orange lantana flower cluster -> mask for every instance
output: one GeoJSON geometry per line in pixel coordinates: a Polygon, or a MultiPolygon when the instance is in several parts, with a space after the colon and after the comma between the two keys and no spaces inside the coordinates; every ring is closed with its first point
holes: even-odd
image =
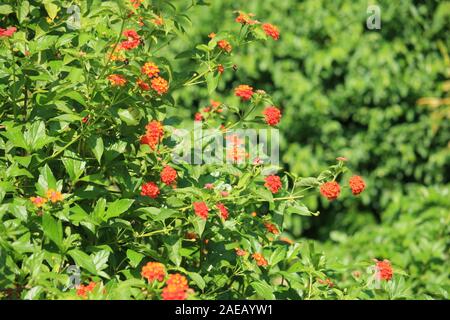
{"type": "Polygon", "coordinates": [[[62,196],[61,192],[57,191],[53,189],[49,189],[46,193],[46,197],[42,197],[38,196],[34,197],[30,197],[30,201],[37,207],[39,208],[49,201],[53,203],[59,202],[63,200],[63,196],[62,196]]]}
{"type": "MultiPolygon", "coordinates": [[[[329,200],[333,200],[339,197],[341,191],[339,183],[335,181],[324,182],[320,187],[320,193],[329,200]]],[[[358,195],[365,190],[366,185],[363,179],[359,176],[352,176],[349,180],[349,185],[354,196],[355,195],[358,195]]],[[[342,158],[338,158],[339,162],[339,159],[344,159],[342,158]]]]}
{"type": "Polygon", "coordinates": [[[152,120],[151,122],[146,125],[146,131],[145,135],[141,136],[140,140],[141,144],[145,144],[149,145],[152,150],[155,150],[157,145],[162,141],[164,134],[164,129],[162,123],[156,120],[152,120]]]}
{"type": "Polygon", "coordinates": [[[263,266],[263,267],[268,265],[268,263],[267,261],[261,253],[255,253],[251,255],[253,256],[252,257],[256,262],[258,266],[263,266]]]}
{"type": "Polygon", "coordinates": [[[165,268],[163,264],[158,262],[149,262],[144,266],[142,268],[141,273],[142,277],[146,278],[149,282],[157,281],[161,282],[164,281],[165,275],[166,275],[165,268]]]}

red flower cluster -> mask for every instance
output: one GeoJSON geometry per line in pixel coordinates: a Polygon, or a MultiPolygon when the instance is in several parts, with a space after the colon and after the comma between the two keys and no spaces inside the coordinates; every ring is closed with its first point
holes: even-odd
{"type": "Polygon", "coordinates": [[[177,171],[171,167],[169,166],[165,166],[161,172],[160,175],[161,180],[164,184],[169,185],[174,184],[172,183],[176,182],[177,176],[177,171]]]}
{"type": "Polygon", "coordinates": [[[274,194],[276,193],[281,189],[282,185],[281,181],[279,176],[274,175],[270,175],[265,178],[265,182],[264,186],[266,187],[274,194]]]}
{"type": "Polygon", "coordinates": [[[201,219],[206,220],[208,216],[209,209],[207,206],[205,202],[194,202],[193,204],[194,210],[196,215],[200,217],[201,219]]]}
{"type": "Polygon", "coordinates": [[[239,85],[239,86],[235,88],[235,95],[241,98],[241,100],[245,101],[250,100],[254,93],[252,87],[247,85],[239,85]]]}
{"type": "Polygon", "coordinates": [[[232,48],[231,44],[228,41],[224,40],[219,40],[217,43],[217,44],[220,48],[228,53],[231,52],[232,48]]]}
{"type": "Polygon", "coordinates": [[[277,108],[273,106],[269,106],[268,108],[267,106],[263,112],[264,117],[265,115],[265,120],[268,125],[273,126],[277,125],[280,121],[281,117],[281,111],[277,108]]]}
{"type": "Polygon", "coordinates": [[[349,180],[349,185],[352,191],[353,195],[357,195],[364,191],[364,190],[366,186],[364,180],[359,176],[352,176],[349,180]]]}
{"type": "Polygon", "coordinates": [[[126,84],[127,80],[122,76],[117,74],[112,74],[108,76],[108,80],[110,81],[113,86],[118,86],[122,87],[126,84]]]}
{"type": "Polygon", "coordinates": [[[17,28],[15,27],[9,27],[6,29],[0,28],[0,38],[3,37],[11,37],[17,30],[17,28]]]}
{"type": "Polygon", "coordinates": [[[160,71],[158,66],[155,63],[151,62],[147,62],[142,66],[141,71],[142,73],[146,75],[150,78],[152,78],[158,75],[160,71]]]}
{"type": "Polygon", "coordinates": [[[221,216],[224,220],[228,219],[229,215],[228,209],[221,203],[217,203],[216,206],[219,210],[221,214],[221,216]]]}
{"type": "Polygon", "coordinates": [[[136,9],[139,8],[139,7],[141,4],[143,0],[130,0],[131,5],[136,9]]]}
{"type": "Polygon", "coordinates": [[[197,112],[194,117],[194,121],[203,121],[203,115],[199,112],[197,112]]]}
{"type": "Polygon", "coordinates": [[[138,79],[137,82],[138,86],[143,90],[145,91],[149,91],[150,89],[150,85],[142,80],[140,79],[138,79]]]}
{"type": "Polygon", "coordinates": [[[320,193],[330,201],[335,199],[339,196],[340,192],[340,188],[339,184],[335,181],[331,181],[329,182],[323,183],[320,188],[320,193]]]}
{"type": "Polygon", "coordinates": [[[377,274],[378,279],[382,280],[389,281],[392,279],[393,275],[393,270],[390,261],[385,259],[386,260],[381,261],[375,260],[376,262],[376,266],[375,266],[377,274]]]}
{"type": "Polygon", "coordinates": [[[143,196],[147,196],[151,198],[157,198],[160,193],[160,191],[158,187],[155,183],[151,182],[148,182],[142,185],[141,195],[143,196]]]}
{"type": "Polygon", "coordinates": [[[97,283],[94,282],[92,281],[87,285],[81,285],[77,287],[77,292],[76,290],[77,295],[83,298],[87,298],[87,295],[88,293],[93,291],[97,284],[97,283]]]}
{"type": "Polygon", "coordinates": [[[268,264],[267,260],[266,260],[262,254],[258,253],[253,253],[255,254],[252,254],[253,259],[255,260],[258,266],[267,266],[268,264]]]}
{"type": "Polygon", "coordinates": [[[235,20],[237,22],[244,25],[246,24],[251,25],[258,23],[258,21],[250,19],[255,15],[251,13],[247,14],[243,12],[239,11],[238,13],[239,13],[235,20]]]}
{"type": "Polygon", "coordinates": [[[224,71],[224,66],[222,64],[218,64],[217,66],[217,70],[221,75],[224,71]]]}
{"type": "Polygon", "coordinates": [[[140,41],[140,37],[139,36],[135,30],[129,29],[131,30],[125,30],[122,35],[128,39],[123,41],[120,44],[120,48],[126,50],[130,50],[135,48],[139,46],[140,41]]]}
{"type": "Polygon", "coordinates": [[[263,31],[269,36],[273,38],[274,40],[278,40],[280,35],[279,36],[279,31],[277,27],[273,25],[268,23],[264,23],[262,26],[263,31]]]}
{"type": "Polygon", "coordinates": [[[279,234],[279,231],[275,224],[269,222],[265,222],[264,225],[268,232],[272,233],[276,235],[279,234]]]}
{"type": "Polygon", "coordinates": [[[142,268],[141,275],[148,280],[148,282],[158,281],[160,282],[164,281],[165,275],[165,268],[163,264],[158,262],[149,262],[144,266],[142,268]]]}
{"type": "Polygon", "coordinates": [[[146,126],[146,135],[142,136],[140,140],[141,144],[145,144],[149,145],[152,150],[155,150],[158,143],[163,140],[162,139],[164,135],[164,131],[162,123],[158,121],[154,120],[153,120],[148,124],[146,126]]]}
{"type": "Polygon", "coordinates": [[[189,289],[187,278],[180,274],[171,274],[166,282],[166,287],[163,288],[161,297],[162,296],[163,300],[185,300],[187,297],[187,293],[189,289]]]}

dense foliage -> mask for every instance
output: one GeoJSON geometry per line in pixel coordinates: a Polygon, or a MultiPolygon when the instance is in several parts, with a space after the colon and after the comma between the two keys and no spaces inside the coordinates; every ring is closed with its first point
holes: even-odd
{"type": "MultiPolygon", "coordinates": [[[[438,112],[447,105],[418,99],[429,95],[438,99],[446,89],[436,84],[448,77],[446,61],[448,2],[416,5],[410,0],[398,5],[382,4],[382,30],[365,31],[366,1],[266,1],[262,2],[212,1],[119,0],[115,1],[15,0],[0,4],[0,222],[0,297],[8,299],[245,299],[250,298],[291,299],[448,298],[448,187],[448,114],[438,112]],[[214,129],[235,145],[223,155],[230,162],[198,165],[174,160],[179,129],[192,129],[195,125],[214,129]],[[233,128],[272,128],[279,125],[282,132],[281,151],[284,168],[265,163],[267,155],[252,156],[241,150],[233,128]],[[306,236],[328,240],[318,244],[300,237],[306,236]]],[[[201,150],[208,148],[208,141],[202,141],[201,150]]]]}

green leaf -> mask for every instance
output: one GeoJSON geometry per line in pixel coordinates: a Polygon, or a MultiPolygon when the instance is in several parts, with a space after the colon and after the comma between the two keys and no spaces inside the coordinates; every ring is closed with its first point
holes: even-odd
{"type": "Polygon", "coordinates": [[[37,184],[36,183],[36,188],[39,194],[44,195],[46,195],[46,193],[49,189],[53,189],[56,190],[57,188],[57,183],[55,178],[51,170],[47,164],[46,163],[42,169],[41,169],[37,184]]]}
{"type": "Polygon", "coordinates": [[[63,164],[73,184],[74,183],[75,183],[83,173],[85,169],[86,165],[86,162],[76,159],[79,159],[78,155],[71,151],[67,150],[64,152],[64,156],[62,159],[63,164]]]}
{"type": "Polygon", "coordinates": [[[77,249],[74,249],[67,252],[72,257],[76,264],[78,266],[85,269],[86,270],[95,275],[97,274],[97,270],[95,265],[91,257],[85,253],[77,249]]]}
{"type": "Polygon", "coordinates": [[[194,216],[193,224],[195,232],[200,236],[203,234],[205,228],[206,222],[206,220],[204,220],[196,216],[195,218],[194,216]]]}
{"type": "Polygon", "coordinates": [[[22,23],[25,19],[29,13],[30,11],[30,6],[29,2],[25,0],[24,2],[23,0],[18,11],[18,18],[20,23],[22,23]]]}
{"type": "Polygon", "coordinates": [[[107,264],[110,253],[109,251],[105,250],[101,250],[97,252],[96,252],[92,258],[92,261],[98,273],[106,268],[107,268],[107,264]]]}
{"type": "Polygon", "coordinates": [[[219,80],[219,74],[216,74],[215,76],[214,72],[211,72],[207,74],[205,78],[206,78],[208,93],[209,94],[211,95],[215,90],[217,87],[219,80]]]}
{"type": "Polygon", "coordinates": [[[42,218],[42,225],[43,231],[45,236],[51,240],[61,249],[63,241],[63,235],[62,224],[60,220],[56,220],[48,213],[44,213],[43,217],[42,218]]]}
{"type": "Polygon", "coordinates": [[[188,272],[189,277],[193,280],[199,289],[202,290],[204,289],[206,284],[203,278],[198,273],[192,272],[188,272]]]}
{"type": "Polygon", "coordinates": [[[264,200],[269,202],[273,202],[273,195],[269,190],[265,189],[259,189],[256,194],[256,197],[261,198],[264,200]]]}
{"type": "Polygon", "coordinates": [[[24,138],[28,146],[28,150],[33,151],[41,149],[42,147],[51,142],[57,139],[50,137],[46,135],[46,130],[45,125],[43,121],[37,121],[32,123],[30,127],[26,130],[24,134],[24,138]]]}
{"type": "Polygon", "coordinates": [[[134,200],[130,199],[119,199],[109,204],[104,218],[105,222],[111,218],[116,217],[120,215],[124,212],[128,210],[131,205],[133,204],[134,200]]]}
{"type": "Polygon", "coordinates": [[[137,252],[133,250],[129,249],[128,249],[126,253],[127,257],[130,261],[130,265],[134,268],[136,268],[142,260],[143,259],[145,255],[137,252]]]}
{"type": "Polygon", "coordinates": [[[12,6],[4,4],[6,5],[0,5],[0,14],[3,15],[7,15],[13,12],[12,6]]]}
{"type": "Polygon", "coordinates": [[[267,300],[274,300],[275,298],[272,288],[270,285],[263,281],[256,281],[251,283],[251,286],[254,288],[257,295],[267,300]]]}
{"type": "Polygon", "coordinates": [[[296,201],[292,203],[292,202],[289,203],[286,208],[286,212],[290,214],[296,214],[305,216],[309,216],[313,215],[315,216],[319,215],[319,212],[311,212],[307,206],[303,204],[296,201]]]}
{"type": "Polygon", "coordinates": [[[103,140],[101,137],[95,136],[91,136],[87,141],[87,143],[89,147],[93,153],[97,160],[99,164],[101,164],[101,160],[104,150],[104,145],[103,140]]]}
{"type": "Polygon", "coordinates": [[[8,139],[15,147],[19,147],[24,149],[28,151],[30,151],[28,145],[24,139],[24,135],[20,126],[16,126],[18,127],[7,127],[7,128],[6,132],[1,132],[1,136],[2,135],[8,139]]]}
{"type": "Polygon", "coordinates": [[[133,108],[130,108],[126,109],[120,109],[118,112],[118,114],[121,120],[125,122],[127,125],[134,126],[138,124],[140,119],[140,114],[138,110],[138,109],[133,108]]]}
{"type": "Polygon", "coordinates": [[[50,1],[46,1],[44,4],[44,6],[50,19],[53,20],[54,20],[57,15],[57,14],[59,10],[59,6],[50,1]]]}

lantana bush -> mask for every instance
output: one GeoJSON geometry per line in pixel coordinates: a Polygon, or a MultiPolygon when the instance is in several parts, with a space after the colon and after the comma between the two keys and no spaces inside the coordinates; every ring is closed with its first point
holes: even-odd
{"type": "MultiPolygon", "coordinates": [[[[116,1],[14,0],[0,6],[0,100],[0,297],[10,299],[299,299],[344,298],[348,293],[330,280],[333,271],[312,244],[283,236],[283,220],[288,215],[300,215],[312,220],[319,213],[310,211],[302,199],[318,192],[329,201],[339,201],[339,197],[357,197],[366,187],[364,180],[346,167],[347,159],[339,157],[329,168],[313,177],[301,177],[285,171],[263,154],[254,158],[234,129],[275,129],[283,118],[283,107],[252,83],[236,82],[234,87],[220,93],[217,88],[223,74],[234,72],[233,52],[254,42],[283,41],[282,31],[265,19],[245,12],[234,12],[235,28],[231,30],[211,30],[202,43],[190,45],[191,49],[172,56],[162,53],[174,40],[189,34],[189,9],[204,2],[194,0],[175,6],[170,1],[120,0],[116,1]],[[181,108],[199,110],[188,122],[194,127],[219,131],[227,143],[222,162],[181,161],[175,152],[177,131],[188,129],[176,115],[181,108]],[[179,105],[174,94],[192,86],[205,86],[212,96],[207,107],[179,105]],[[215,96],[234,97],[234,104],[223,104],[215,96]]],[[[387,290],[394,279],[392,267],[388,260],[371,261],[378,288],[369,277],[358,285],[369,290],[387,290]]],[[[206,142],[193,151],[194,156],[208,146],[206,142]]]]}

